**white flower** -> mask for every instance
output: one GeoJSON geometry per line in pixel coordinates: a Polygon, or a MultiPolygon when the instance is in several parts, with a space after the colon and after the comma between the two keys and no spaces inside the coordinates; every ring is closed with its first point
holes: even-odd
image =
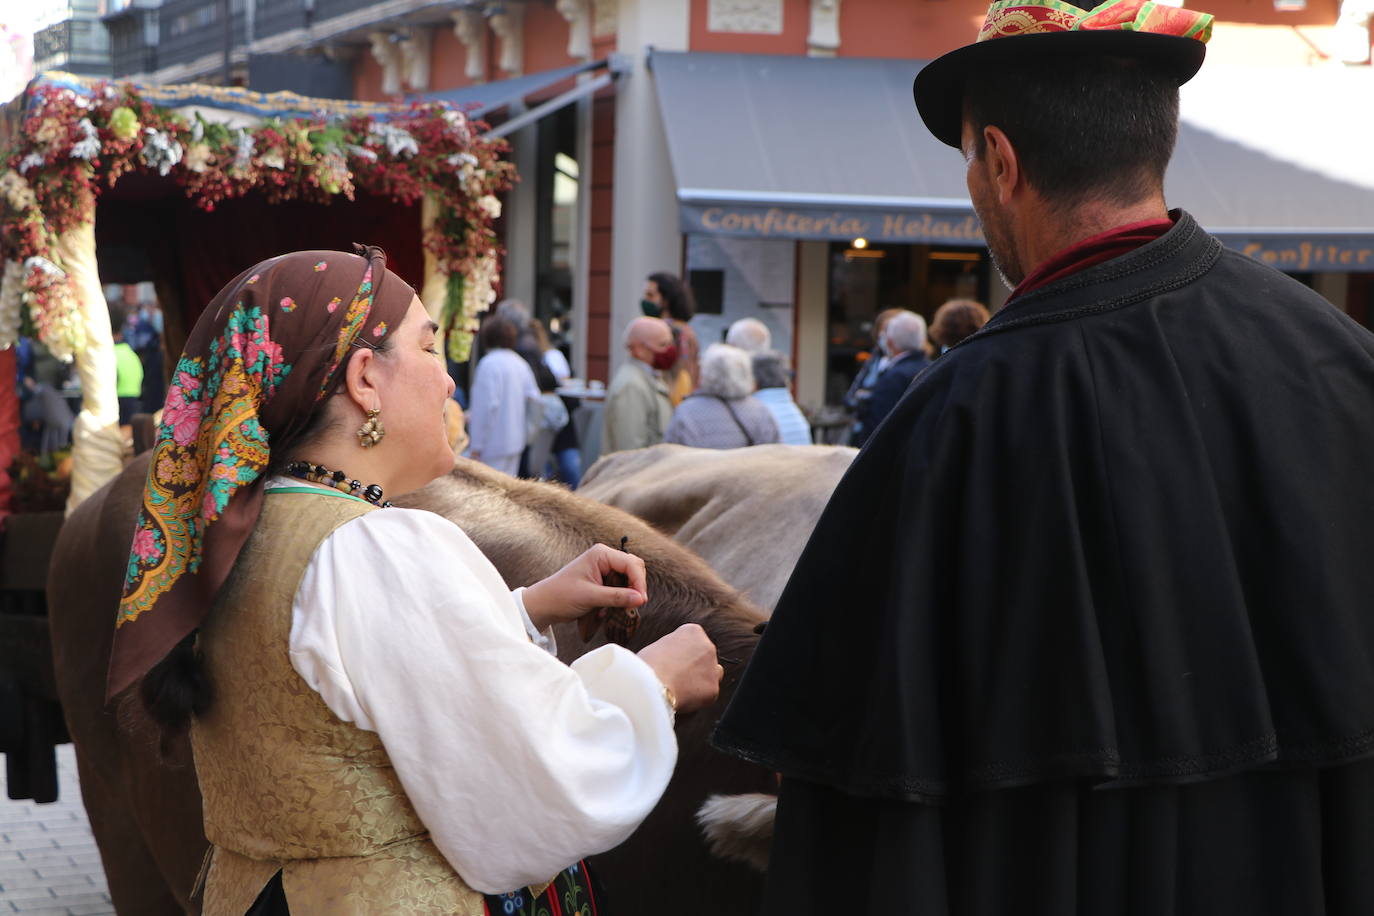
{"type": "Polygon", "coordinates": [[[237,169],[245,169],[249,167],[255,146],[255,139],[252,134],[243,129],[239,129],[236,152],[233,167],[237,169]]]}
{"type": "Polygon", "coordinates": [[[449,166],[457,168],[463,165],[476,166],[479,160],[470,153],[460,152],[449,156],[446,161],[449,166]]]}
{"type": "Polygon", "coordinates": [[[393,125],[381,123],[373,124],[372,131],[368,134],[367,142],[372,143],[384,142],[389,154],[394,158],[411,158],[419,152],[418,143],[410,133],[393,125]]]}
{"type": "Polygon", "coordinates": [[[7,171],[0,174],[0,196],[15,210],[23,211],[37,206],[36,196],[26,180],[16,171],[7,171]]]}
{"type": "Polygon", "coordinates": [[[42,165],[45,160],[43,155],[37,152],[33,152],[24,157],[19,163],[18,170],[21,174],[25,174],[31,169],[42,165]]]}
{"type": "Polygon", "coordinates": [[[38,271],[50,276],[60,277],[65,276],[65,272],[53,262],[40,256],[32,256],[24,262],[24,269],[29,272],[38,271]]]}
{"type": "Polygon", "coordinates": [[[145,138],[140,156],[150,168],[156,168],[160,175],[167,176],[173,167],[182,161],[184,153],[183,147],[167,133],[153,128],[145,128],[145,138]]]}
{"type": "Polygon", "coordinates": [[[18,339],[21,320],[21,303],[24,290],[24,266],[22,262],[7,261],[0,279],[0,349],[11,347],[18,339]]]}
{"type": "Polygon", "coordinates": [[[502,210],[502,205],[499,199],[493,195],[486,195],[478,199],[477,204],[479,208],[489,217],[494,220],[500,217],[502,210]]]}
{"type": "Polygon", "coordinates": [[[89,118],[83,118],[78,122],[78,126],[82,132],[83,138],[74,145],[71,150],[71,157],[87,160],[97,157],[101,151],[101,146],[96,128],[89,118]]]}
{"type": "Polygon", "coordinates": [[[198,116],[193,119],[191,127],[191,138],[193,143],[200,143],[204,137],[204,122],[198,116]]]}
{"type": "Polygon", "coordinates": [[[203,173],[208,168],[211,152],[208,144],[196,142],[187,148],[184,161],[187,169],[195,173],[203,173]]]}
{"type": "Polygon", "coordinates": [[[365,147],[352,144],[348,144],[347,149],[350,154],[358,158],[373,162],[377,161],[378,157],[376,152],[365,147]]]}
{"type": "Polygon", "coordinates": [[[280,170],[284,168],[285,164],[285,158],[283,153],[279,150],[275,150],[264,155],[259,159],[264,166],[280,170]]]}

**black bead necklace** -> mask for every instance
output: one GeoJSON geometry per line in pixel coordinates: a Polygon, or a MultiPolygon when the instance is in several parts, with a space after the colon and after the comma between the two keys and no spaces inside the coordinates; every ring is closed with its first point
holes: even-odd
{"type": "Polygon", "coordinates": [[[324,466],[303,461],[295,461],[285,466],[285,473],[296,478],[331,487],[341,492],[355,496],[382,508],[392,507],[392,502],[383,499],[383,491],[380,486],[373,484],[365,485],[356,480],[350,479],[342,471],[330,470],[324,466]]]}

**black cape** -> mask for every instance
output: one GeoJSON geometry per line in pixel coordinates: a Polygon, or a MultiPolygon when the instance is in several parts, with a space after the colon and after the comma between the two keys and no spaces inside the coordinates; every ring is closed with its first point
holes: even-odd
{"type": "MultiPolygon", "coordinates": [[[[979,865],[970,871],[950,830],[977,822],[972,813],[1033,796],[1069,789],[1074,802],[1138,788],[1113,802],[1129,806],[1145,792],[1180,793],[1193,783],[1225,784],[1226,793],[1282,770],[1352,765],[1374,751],[1374,336],[1300,284],[1223,247],[1178,210],[1174,227],[1156,242],[1022,296],[919,377],[842,479],[804,552],[716,734],[718,747],[779,771],[786,777],[770,887],[802,887],[836,879],[814,871],[821,834],[868,831],[845,855],[888,835],[886,862],[961,886],[999,880],[986,830],[971,840],[979,865]],[[930,817],[931,805],[949,806],[942,826],[918,841],[904,819],[930,817]]],[[[986,828],[1004,839],[1013,828],[1005,813],[986,828]]]]}

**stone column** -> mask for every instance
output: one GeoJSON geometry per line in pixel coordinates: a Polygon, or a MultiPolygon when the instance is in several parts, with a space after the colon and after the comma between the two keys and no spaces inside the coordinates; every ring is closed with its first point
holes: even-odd
{"type": "Polygon", "coordinates": [[[672,171],[663,122],[653,78],[646,64],[648,46],[664,51],[687,50],[689,35],[689,0],[620,0],[616,49],[630,58],[633,66],[618,82],[614,155],[614,223],[612,235],[612,271],[610,363],[612,375],[626,356],[619,342],[622,329],[640,313],[639,304],[646,275],[659,270],[682,272],[682,247],[675,179],[672,171]]]}

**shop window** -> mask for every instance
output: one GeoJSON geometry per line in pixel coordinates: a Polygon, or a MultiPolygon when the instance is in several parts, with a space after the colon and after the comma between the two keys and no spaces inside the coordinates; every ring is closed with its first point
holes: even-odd
{"type": "Polygon", "coordinates": [[[719,269],[703,270],[698,269],[689,271],[689,282],[698,314],[706,314],[719,315],[723,313],[725,272],[719,269]]]}
{"type": "Polygon", "coordinates": [[[828,351],[825,392],[827,404],[840,405],[855,375],[874,346],[873,321],[880,312],[893,308],[910,310],[922,315],[929,322],[938,306],[952,298],[972,298],[986,304],[991,280],[991,264],[985,249],[947,248],[919,245],[877,244],[862,239],[830,244],[827,329],[828,351]]]}
{"type": "Polygon", "coordinates": [[[578,256],[578,201],[582,191],[581,166],[577,159],[577,106],[567,106],[539,122],[536,186],[539,217],[536,230],[536,276],[534,313],[550,330],[553,343],[567,352],[577,330],[572,325],[573,303],[573,282],[578,256]]]}

